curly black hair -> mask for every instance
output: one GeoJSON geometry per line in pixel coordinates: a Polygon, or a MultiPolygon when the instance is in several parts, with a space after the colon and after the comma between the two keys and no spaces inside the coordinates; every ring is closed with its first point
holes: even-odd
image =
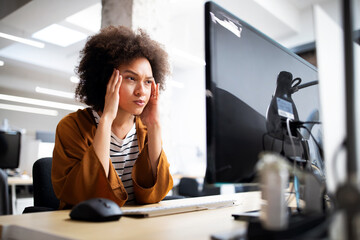
{"type": "Polygon", "coordinates": [[[76,70],[80,80],[75,92],[77,98],[82,102],[95,109],[96,111],[103,110],[105,101],[106,87],[114,68],[118,68],[122,64],[127,63],[139,57],[145,57],[150,63],[155,81],[156,83],[160,83],[161,90],[164,90],[166,76],[170,74],[170,69],[168,59],[168,55],[159,43],[151,39],[144,30],[140,29],[136,32],[124,26],[110,26],[103,29],[98,33],[90,37],[80,54],[81,59],[79,65],[76,70]]]}

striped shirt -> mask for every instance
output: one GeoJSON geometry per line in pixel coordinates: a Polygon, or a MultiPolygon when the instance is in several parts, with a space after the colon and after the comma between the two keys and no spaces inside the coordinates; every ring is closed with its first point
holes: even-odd
{"type": "MultiPolygon", "coordinates": [[[[110,158],[112,163],[126,190],[128,195],[128,199],[126,203],[133,203],[135,200],[132,177],[131,176],[132,170],[136,160],[138,158],[139,152],[135,122],[133,126],[124,139],[120,139],[111,131],[110,152],[110,158]]],[[[100,117],[96,111],[92,110],[93,115],[95,119],[96,124],[99,124],[100,117]]]]}

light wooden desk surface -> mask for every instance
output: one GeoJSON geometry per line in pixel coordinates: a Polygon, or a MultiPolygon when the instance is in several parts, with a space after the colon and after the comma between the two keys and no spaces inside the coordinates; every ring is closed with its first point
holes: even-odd
{"type": "Polygon", "coordinates": [[[19,213],[18,212],[17,205],[16,186],[19,185],[32,185],[33,183],[33,178],[29,176],[25,177],[22,177],[19,176],[15,177],[8,177],[8,184],[11,188],[11,197],[12,203],[11,201],[12,207],[12,213],[15,214],[21,214],[19,213]]]}
{"type": "MultiPolygon", "coordinates": [[[[115,221],[102,223],[95,223],[75,221],[71,220],[69,216],[70,210],[66,210],[18,215],[0,216],[0,232],[5,229],[7,225],[15,225],[65,238],[76,239],[154,239],[158,240],[165,239],[175,239],[188,240],[193,239],[200,240],[204,239],[209,240],[212,234],[224,232],[232,230],[243,229],[246,227],[246,223],[241,221],[235,221],[231,214],[260,209],[260,192],[247,192],[228,195],[210,196],[205,198],[237,199],[237,203],[235,207],[230,207],[200,211],[148,218],[138,218],[122,217],[119,221],[115,221]]],[[[163,201],[155,205],[166,205],[179,204],[184,201],[193,201],[202,200],[199,198],[193,198],[189,199],[184,199],[163,201]]],[[[27,234],[27,239],[31,239],[31,234],[27,234]]],[[[134,207],[122,207],[125,209],[134,207]]]]}
{"type": "Polygon", "coordinates": [[[8,177],[8,185],[31,185],[33,184],[33,180],[32,177],[8,177]]]}

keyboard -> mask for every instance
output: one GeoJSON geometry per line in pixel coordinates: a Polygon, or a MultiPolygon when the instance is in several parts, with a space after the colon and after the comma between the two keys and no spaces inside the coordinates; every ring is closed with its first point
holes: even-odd
{"type": "MultiPolygon", "coordinates": [[[[235,200],[223,200],[215,199],[196,201],[197,200],[195,197],[194,201],[182,202],[178,204],[170,205],[147,207],[141,207],[133,209],[122,209],[122,216],[133,217],[151,217],[168,215],[175,214],[190,212],[204,210],[221,208],[226,207],[230,207],[235,205],[235,200]]],[[[177,201],[176,199],[172,201],[177,201]]]]}

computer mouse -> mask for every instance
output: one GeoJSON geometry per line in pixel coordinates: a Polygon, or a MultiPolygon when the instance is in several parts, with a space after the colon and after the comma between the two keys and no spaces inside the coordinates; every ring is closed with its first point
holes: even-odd
{"type": "Polygon", "coordinates": [[[119,220],[122,215],[122,212],[119,206],[113,201],[108,199],[102,198],[93,198],[88,200],[81,202],[74,206],[70,213],[71,219],[76,220],[95,222],[114,221],[119,220]]]}

